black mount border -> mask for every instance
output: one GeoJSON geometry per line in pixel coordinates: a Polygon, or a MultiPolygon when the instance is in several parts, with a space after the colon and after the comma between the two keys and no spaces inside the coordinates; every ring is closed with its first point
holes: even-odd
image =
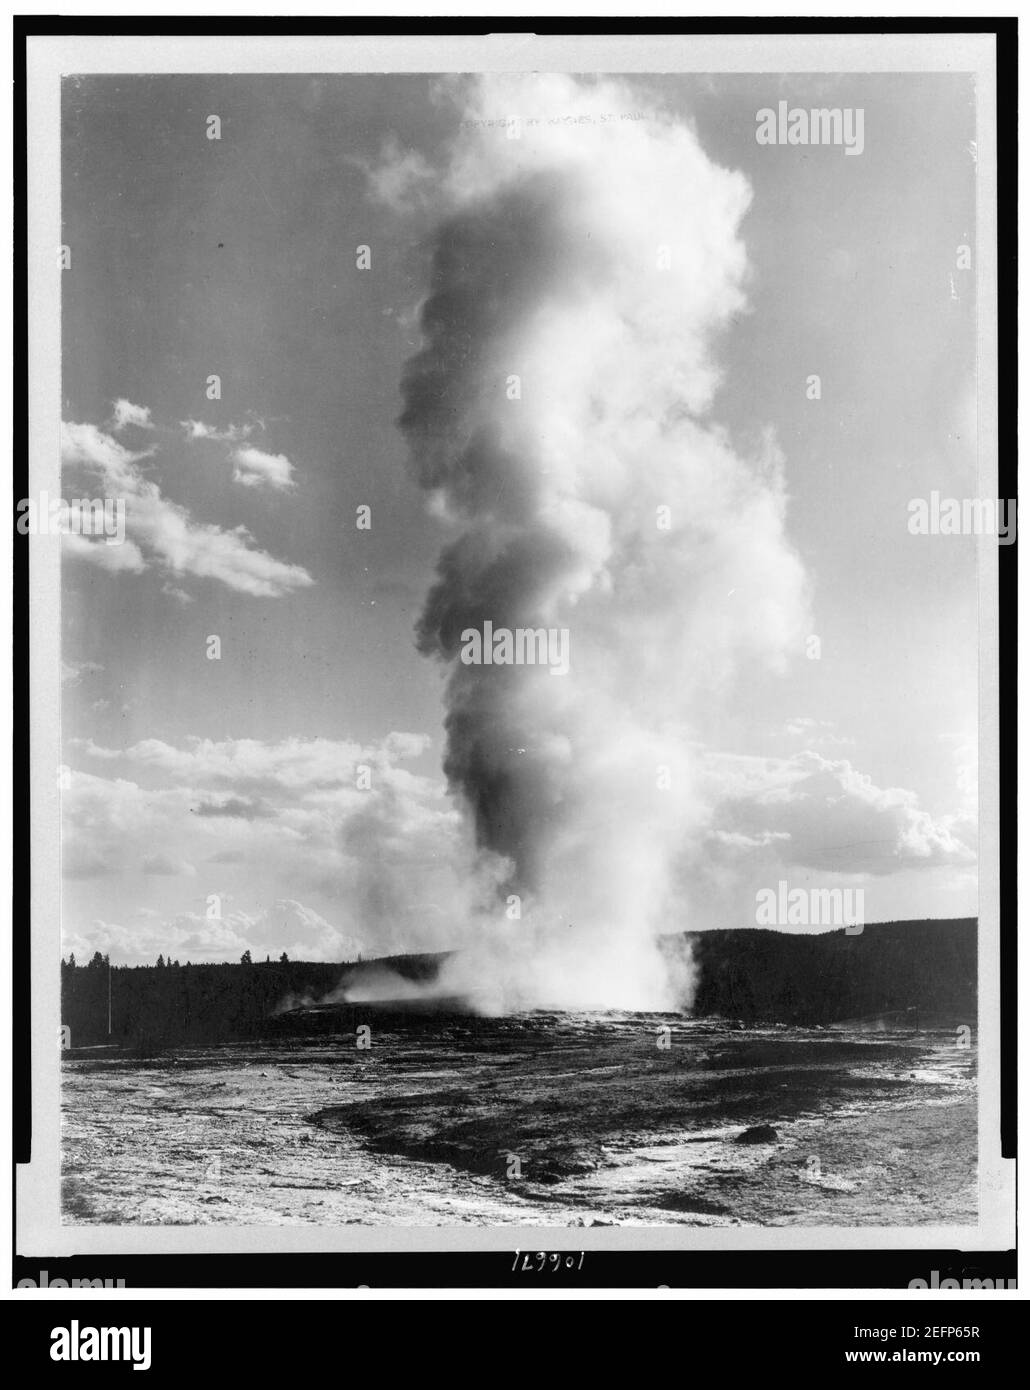
{"type": "MultiPolygon", "coordinates": [[[[997,76],[999,498],[1017,498],[1017,205],[1018,21],[1014,18],[690,18],[448,18],[352,17],[342,21],[306,18],[245,20],[216,16],[17,16],[13,18],[15,216],[13,282],[13,506],[28,493],[28,344],[26,47],[28,38],[72,36],[222,37],[298,36],[483,37],[492,33],[533,33],[545,36],[700,35],[995,34],[997,76]]],[[[511,1262],[521,1231],[512,1227],[512,1252],[377,1252],[365,1254],[147,1255],[29,1258],[17,1256],[12,1219],[12,1284],[46,1269],[50,1278],[125,1278],[129,1288],[297,1288],[302,1287],[525,1288],[527,1276],[511,1274],[511,1262]]],[[[900,1288],[936,1269],[942,1278],[1016,1278],[1016,1251],[896,1250],[666,1251],[587,1251],[582,1274],[531,1276],[554,1287],[800,1288],[900,1288]]],[[[13,545],[13,662],[12,1109],[12,1216],[16,1218],[16,1165],[31,1156],[31,1027],[29,603],[27,546],[13,545]]],[[[1000,940],[1001,1148],[1005,1159],[1016,1155],[1017,1046],[1016,719],[1018,541],[999,547],[1000,940]]]]}

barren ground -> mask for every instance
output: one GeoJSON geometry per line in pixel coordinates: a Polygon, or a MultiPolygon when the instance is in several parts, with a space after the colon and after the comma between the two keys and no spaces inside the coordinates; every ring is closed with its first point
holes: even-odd
{"type": "Polygon", "coordinates": [[[864,1033],[775,1027],[742,1030],[723,1023],[649,1014],[528,1014],[512,1018],[444,1020],[373,1033],[371,1049],[359,1050],[353,1034],[186,1049],[145,1062],[104,1048],[64,1054],[64,1218],[79,1223],[155,1224],[594,1225],[903,1225],[971,1223],[976,1219],[975,1050],[957,1048],[953,1035],[864,1033]],[[736,1142],[746,1127],[773,1126],[777,1138],[751,1144],[736,1142]]]}

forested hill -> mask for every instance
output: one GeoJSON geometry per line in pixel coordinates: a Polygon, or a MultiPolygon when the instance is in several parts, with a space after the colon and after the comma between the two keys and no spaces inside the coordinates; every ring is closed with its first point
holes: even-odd
{"type": "MultiPolygon", "coordinates": [[[[743,1020],[808,1024],[840,1022],[893,1012],[911,1012],[910,1023],[927,1025],[935,1014],[974,1024],[976,1015],[976,923],[973,918],[873,924],[851,937],[842,930],[803,936],[762,929],[716,930],[663,937],[663,948],[673,955],[690,946],[697,981],[693,1014],[743,1020]]],[[[387,970],[408,980],[432,982],[447,954],[402,956],[354,963],[322,963],[281,961],[116,967],[110,970],[99,953],[86,967],[62,963],[62,1019],[74,1048],[109,1042],[136,1048],[144,1056],[150,1049],[258,1036],[284,1007],[317,1002],[342,985],[387,970]]]]}
{"type": "Polygon", "coordinates": [[[867,925],[858,936],[839,930],[813,935],[798,935],[769,930],[715,930],[689,935],[698,980],[693,1011],[697,1016],[716,1015],[748,1021],[765,1020],[792,1023],[831,1023],[895,1011],[917,1010],[927,1022],[933,1013],[957,1017],[972,1024],[976,1016],[977,990],[976,919],[938,919],[867,925]]]}

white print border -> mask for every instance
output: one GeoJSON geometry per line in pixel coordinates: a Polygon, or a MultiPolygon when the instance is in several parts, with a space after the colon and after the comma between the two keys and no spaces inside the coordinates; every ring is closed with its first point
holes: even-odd
{"type": "MultiPolygon", "coordinates": [[[[992,34],[707,36],[696,34],[562,37],[511,33],[484,37],[272,36],[221,38],[31,37],[27,40],[30,357],[29,492],[59,491],[60,365],[60,278],[54,272],[53,248],[60,246],[60,80],[62,73],[336,73],[548,71],[658,74],[662,73],[969,72],[976,78],[977,134],[978,417],[981,497],[996,494],[997,436],[995,39],[992,34]]],[[[30,672],[32,885],[33,1161],[19,1168],[17,1252],[38,1259],[84,1254],[451,1250],[531,1248],[531,1227],[417,1227],[323,1228],[255,1227],[91,1227],[62,1223],[59,1202],[60,1050],[52,1044],[60,1024],[58,960],[60,923],[58,787],[52,773],[59,760],[59,554],[51,547],[36,549],[31,561],[34,639],[30,672]]],[[[979,987],[981,1084],[979,1093],[980,1223],[958,1227],[542,1229],[540,1249],[1008,1249],[1012,1244],[1014,1165],[1001,1161],[999,1145],[999,908],[997,614],[997,545],[978,547],[981,646],[979,987]]]]}

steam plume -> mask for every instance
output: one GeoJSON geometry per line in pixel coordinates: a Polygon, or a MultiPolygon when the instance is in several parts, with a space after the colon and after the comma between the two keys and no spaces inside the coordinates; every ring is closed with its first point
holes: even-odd
{"type": "Polygon", "coordinates": [[[451,84],[463,116],[446,168],[432,175],[418,159],[383,167],[380,188],[440,205],[428,294],[421,311],[423,345],[404,370],[401,426],[432,513],[452,528],[416,631],[419,648],[446,666],[446,776],[469,809],[480,851],[500,863],[502,899],[476,950],[461,956],[477,987],[493,986],[499,1008],[516,1004],[654,1008],[682,1003],[683,981],[671,981],[655,937],[689,926],[677,897],[677,862],[704,815],[691,766],[691,710],[748,664],[775,668],[801,646],[805,615],[803,570],[784,536],[784,495],[775,447],[751,462],[737,457],[724,431],[705,420],[717,383],[711,336],[744,307],[745,250],[737,232],[751,195],[743,177],[713,164],[690,129],[615,82],[532,75],[451,84]],[[554,677],[545,666],[462,664],[462,632],[493,627],[568,629],[571,670],[554,677]],[[521,898],[521,920],[510,920],[503,907],[512,894],[521,898]]]}

